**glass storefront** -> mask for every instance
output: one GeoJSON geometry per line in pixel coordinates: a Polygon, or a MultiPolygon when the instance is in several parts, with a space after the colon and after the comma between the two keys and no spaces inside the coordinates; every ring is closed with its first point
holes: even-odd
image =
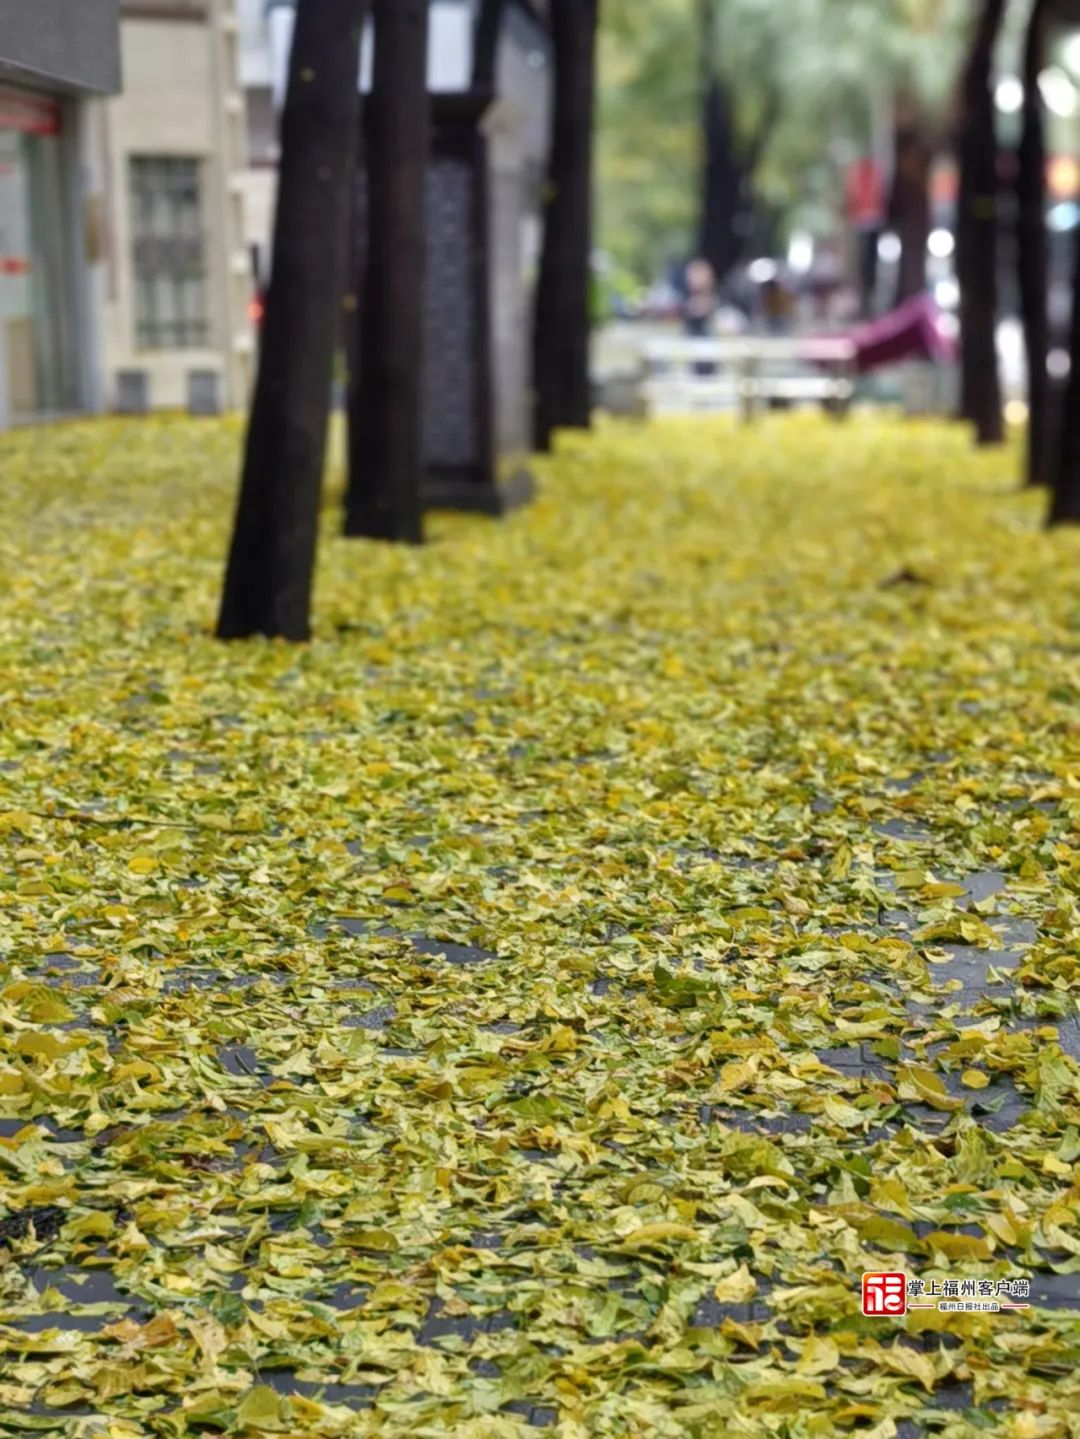
{"type": "Polygon", "coordinates": [[[0,423],[17,423],[45,415],[69,412],[77,408],[76,340],[70,245],[67,162],[64,141],[64,110],[48,98],[14,90],[0,89],[0,423]]]}

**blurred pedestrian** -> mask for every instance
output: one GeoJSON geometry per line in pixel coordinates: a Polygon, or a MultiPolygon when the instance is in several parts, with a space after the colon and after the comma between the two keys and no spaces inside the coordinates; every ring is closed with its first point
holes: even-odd
{"type": "Polygon", "coordinates": [[[692,260],[686,267],[685,276],[686,298],[684,304],[684,326],[687,334],[694,337],[703,337],[711,334],[717,303],[717,296],[715,272],[708,260],[699,257],[692,260]]]}
{"type": "Polygon", "coordinates": [[[761,308],[767,331],[774,335],[785,335],[791,333],[795,311],[795,300],[792,292],[780,277],[774,276],[761,284],[761,308]]]}

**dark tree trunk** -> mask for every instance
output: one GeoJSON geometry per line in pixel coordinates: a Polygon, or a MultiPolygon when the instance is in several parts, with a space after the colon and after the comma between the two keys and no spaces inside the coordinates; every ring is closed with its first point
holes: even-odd
{"type": "Polygon", "coordinates": [[[1005,0],[985,0],[963,81],[959,141],[960,174],[957,229],[957,272],[961,290],[961,407],[963,417],[974,422],[978,444],[999,444],[1005,439],[996,343],[997,297],[998,163],[994,101],[991,80],[994,46],[1002,22],[1005,0]]]}
{"type": "Polygon", "coordinates": [[[738,229],[744,182],[744,173],[737,154],[730,100],[719,74],[716,0],[697,0],[701,121],[700,196],[697,254],[709,262],[718,284],[730,273],[741,253],[742,239],[738,229]]]}
{"type": "Polygon", "coordinates": [[[249,422],[240,493],[217,632],[224,639],[263,635],[304,642],[310,636],[310,607],[334,355],[340,329],[344,244],[354,143],[358,127],[357,70],[365,0],[299,0],[282,127],[282,155],[271,274],[261,346],[258,376],[249,422]]]}
{"type": "Polygon", "coordinates": [[[505,0],[483,0],[475,23],[474,42],[474,62],[471,88],[484,91],[494,91],[497,72],[498,48],[505,5],[505,0]]]}
{"type": "Polygon", "coordinates": [[[1027,37],[1024,64],[1025,97],[1017,179],[1018,223],[1018,276],[1029,380],[1028,387],[1029,413],[1026,484],[1043,485],[1051,482],[1051,460],[1048,374],[1049,328],[1047,308],[1049,271],[1046,226],[1046,151],[1043,112],[1038,80],[1043,64],[1044,40],[1049,0],[1034,0],[1027,37]]]}
{"type": "Polygon", "coordinates": [[[429,142],[429,104],[427,88],[428,0],[374,0],[375,48],[366,155],[368,182],[368,239],[359,350],[350,399],[350,457],[345,534],[416,543],[422,542],[421,445],[422,310],[425,243],[425,182],[429,142]]]}
{"type": "Polygon", "coordinates": [[[722,78],[718,62],[717,0],[697,0],[701,122],[700,188],[697,255],[710,263],[717,285],[735,268],[750,243],[764,246],[771,219],[759,212],[753,189],[753,179],[782,112],[780,90],[765,90],[763,110],[754,139],[741,146],[737,136],[730,93],[722,78]]]}
{"type": "Polygon", "coordinates": [[[712,266],[717,283],[722,282],[739,260],[743,246],[745,173],[736,153],[734,130],[728,95],[719,78],[713,75],[708,82],[703,101],[703,135],[704,149],[698,253],[712,266]]]}
{"type": "Polygon", "coordinates": [[[1080,236],[1075,241],[1075,265],[1072,320],[1070,340],[1071,368],[1064,402],[1050,523],[1080,523],[1080,236]]]}
{"type": "Polygon", "coordinates": [[[901,242],[901,251],[895,301],[897,306],[925,291],[927,284],[927,248],[931,225],[930,179],[932,150],[922,130],[917,113],[898,118],[895,135],[895,172],[889,208],[889,223],[901,242]]]}
{"type": "Polygon", "coordinates": [[[534,436],[538,450],[549,450],[553,432],[560,427],[587,428],[590,422],[589,338],[592,214],[593,118],[595,94],[595,58],[598,0],[552,0],[550,10],[555,59],[555,87],[552,143],[545,197],[544,239],[536,297],[533,344],[534,436]]]}

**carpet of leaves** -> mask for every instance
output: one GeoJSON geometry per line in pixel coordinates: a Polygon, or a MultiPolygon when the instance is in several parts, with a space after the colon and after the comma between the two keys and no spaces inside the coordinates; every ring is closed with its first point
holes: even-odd
{"type": "Polygon", "coordinates": [[[973,454],[960,429],[881,418],[772,418],[748,432],[715,421],[604,428],[543,464],[537,503],[505,522],[438,516],[423,550],[346,542],[328,506],[312,646],[219,645],[209,636],[233,500],[239,427],[235,422],[100,422],[26,432],[0,440],[5,515],[0,544],[0,1432],[101,1436],[585,1436],[1080,1435],[1080,746],[1080,536],[1042,532],[1040,501],[1015,493],[1015,453],[973,454]],[[945,1281],[1030,1281],[1030,1309],[863,1319],[858,1284],[866,1269],[945,1281]]]}

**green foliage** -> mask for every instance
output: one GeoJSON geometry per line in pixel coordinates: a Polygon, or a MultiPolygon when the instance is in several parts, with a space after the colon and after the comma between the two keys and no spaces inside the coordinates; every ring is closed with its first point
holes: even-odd
{"type": "MultiPolygon", "coordinates": [[[[888,140],[893,98],[910,95],[942,140],[949,127],[952,98],[971,20],[969,0],[716,0],[717,66],[733,98],[742,144],[751,145],[777,105],[755,184],[762,202],[789,222],[827,231],[843,192],[844,164],[853,156],[888,140]]],[[[666,257],[686,255],[693,243],[699,208],[701,47],[696,0],[609,0],[603,9],[599,152],[600,242],[622,263],[646,279],[666,257]]]]}

